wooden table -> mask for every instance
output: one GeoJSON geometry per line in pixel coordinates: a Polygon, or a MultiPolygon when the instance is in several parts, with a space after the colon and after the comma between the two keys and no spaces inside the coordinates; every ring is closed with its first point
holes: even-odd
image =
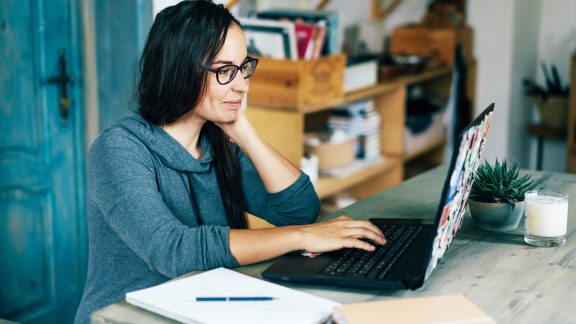
{"type": "MultiPolygon", "coordinates": [[[[521,229],[508,233],[491,233],[475,228],[467,212],[461,230],[437,268],[421,288],[415,291],[385,291],[348,289],[292,284],[287,286],[344,303],[405,297],[451,294],[463,294],[500,323],[576,323],[576,315],[576,229],[576,175],[542,172],[534,172],[534,176],[546,178],[547,189],[564,191],[569,194],[570,200],[567,242],[564,246],[552,248],[540,248],[528,246],[524,243],[521,229]]],[[[437,207],[446,170],[443,166],[411,179],[391,189],[359,202],[342,211],[355,218],[367,218],[383,215],[387,217],[410,217],[427,218],[432,217],[437,207]]],[[[120,301],[94,313],[92,319],[94,323],[166,323],[170,321],[120,301]]],[[[238,268],[240,272],[257,277],[271,262],[266,262],[255,265],[238,268]]],[[[338,214],[331,214],[324,218],[334,217],[338,214]]]]}

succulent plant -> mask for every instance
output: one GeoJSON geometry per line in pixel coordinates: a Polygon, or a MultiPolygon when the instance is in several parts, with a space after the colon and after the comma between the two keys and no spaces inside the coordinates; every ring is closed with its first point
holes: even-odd
{"type": "Polygon", "coordinates": [[[542,180],[534,180],[530,174],[520,175],[520,168],[517,162],[509,163],[505,160],[500,163],[497,159],[493,167],[486,161],[477,170],[469,198],[479,202],[508,203],[515,203],[524,200],[524,195],[527,191],[541,189],[544,187],[542,180]]]}

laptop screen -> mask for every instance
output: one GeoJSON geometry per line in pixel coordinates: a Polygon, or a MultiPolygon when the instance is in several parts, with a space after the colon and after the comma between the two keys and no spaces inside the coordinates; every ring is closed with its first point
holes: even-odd
{"type": "Polygon", "coordinates": [[[465,212],[466,204],[472,185],[475,173],[479,165],[489,129],[491,124],[494,104],[491,104],[465,129],[459,134],[459,145],[455,145],[453,154],[446,182],[443,189],[440,205],[436,219],[436,226],[437,230],[430,253],[430,260],[428,261],[425,278],[427,279],[437,265],[460,228],[463,218],[465,212]]]}

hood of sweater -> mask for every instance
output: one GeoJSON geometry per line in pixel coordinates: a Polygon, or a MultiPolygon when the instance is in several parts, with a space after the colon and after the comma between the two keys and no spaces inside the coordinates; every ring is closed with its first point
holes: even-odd
{"type": "Polygon", "coordinates": [[[165,166],[183,172],[208,172],[213,158],[211,147],[205,135],[199,138],[202,155],[199,159],[194,158],[179,142],[160,127],[147,121],[137,114],[136,116],[126,118],[120,121],[118,126],[125,130],[139,139],[156,155],[161,159],[165,166]]]}

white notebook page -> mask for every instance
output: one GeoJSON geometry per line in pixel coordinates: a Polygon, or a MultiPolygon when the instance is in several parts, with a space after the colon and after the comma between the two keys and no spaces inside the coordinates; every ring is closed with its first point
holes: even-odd
{"type": "Polygon", "coordinates": [[[320,323],[331,316],[335,307],[342,304],[252,277],[224,268],[220,268],[160,285],[126,294],[126,302],[141,307],[158,314],[185,323],[249,323],[253,324],[262,323],[320,323]],[[225,301],[199,302],[195,301],[195,297],[241,297],[244,296],[267,296],[276,298],[270,301],[225,301]]]}

